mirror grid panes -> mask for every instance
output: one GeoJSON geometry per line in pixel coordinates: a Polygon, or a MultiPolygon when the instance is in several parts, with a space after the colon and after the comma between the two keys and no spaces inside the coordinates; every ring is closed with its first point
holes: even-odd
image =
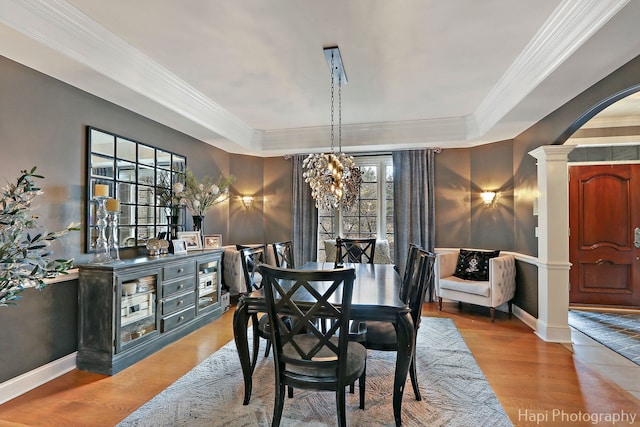
{"type": "MultiPolygon", "coordinates": [[[[148,239],[167,232],[168,218],[176,214],[176,210],[172,210],[167,200],[171,194],[173,182],[183,181],[187,157],[92,127],[87,127],[87,138],[88,143],[87,214],[87,252],[93,252],[98,232],[94,191],[96,184],[106,184],[108,188],[108,197],[117,199],[120,203],[120,213],[117,236],[120,249],[145,245],[148,239]]],[[[180,215],[179,224],[184,224],[184,215],[180,215]]]]}

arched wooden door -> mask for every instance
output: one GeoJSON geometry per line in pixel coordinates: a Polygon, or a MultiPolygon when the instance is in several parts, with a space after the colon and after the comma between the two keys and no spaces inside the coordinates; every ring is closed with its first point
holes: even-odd
{"type": "Polygon", "coordinates": [[[569,166],[569,181],[570,261],[572,265],[570,272],[570,303],[628,306],[640,306],[640,247],[640,227],[640,209],[640,165],[616,165],[569,166]]]}

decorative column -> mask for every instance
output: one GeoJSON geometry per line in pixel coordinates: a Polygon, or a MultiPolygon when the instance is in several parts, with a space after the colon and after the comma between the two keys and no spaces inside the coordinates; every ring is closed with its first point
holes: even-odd
{"type": "Polygon", "coordinates": [[[549,342],[571,342],[571,333],[568,323],[569,295],[569,273],[570,267],[569,252],[568,169],[567,155],[573,150],[574,146],[555,145],[538,147],[528,153],[537,159],[538,201],[538,225],[537,229],[538,247],[538,315],[536,333],[542,339],[549,342]]]}

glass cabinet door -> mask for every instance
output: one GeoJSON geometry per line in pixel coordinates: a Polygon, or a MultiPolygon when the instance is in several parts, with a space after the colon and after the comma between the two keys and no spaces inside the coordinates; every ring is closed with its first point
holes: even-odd
{"type": "Polygon", "coordinates": [[[158,325],[156,313],[158,276],[154,274],[120,281],[120,305],[119,303],[120,315],[119,319],[120,327],[119,343],[118,350],[123,349],[135,341],[139,340],[158,331],[158,325]]]}
{"type": "Polygon", "coordinates": [[[219,303],[218,275],[220,271],[220,261],[218,259],[207,262],[202,262],[198,264],[198,278],[199,282],[198,291],[198,310],[200,311],[219,303]]]}

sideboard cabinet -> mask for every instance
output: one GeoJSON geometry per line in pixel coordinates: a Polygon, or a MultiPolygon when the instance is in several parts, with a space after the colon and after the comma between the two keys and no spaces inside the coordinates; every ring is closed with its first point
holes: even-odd
{"type": "Polygon", "coordinates": [[[221,262],[222,250],[194,251],[184,255],[169,254],[157,257],[143,257],[125,260],[119,263],[79,265],[79,340],[77,358],[78,369],[110,375],[114,374],[222,315],[221,296],[221,262]]]}

